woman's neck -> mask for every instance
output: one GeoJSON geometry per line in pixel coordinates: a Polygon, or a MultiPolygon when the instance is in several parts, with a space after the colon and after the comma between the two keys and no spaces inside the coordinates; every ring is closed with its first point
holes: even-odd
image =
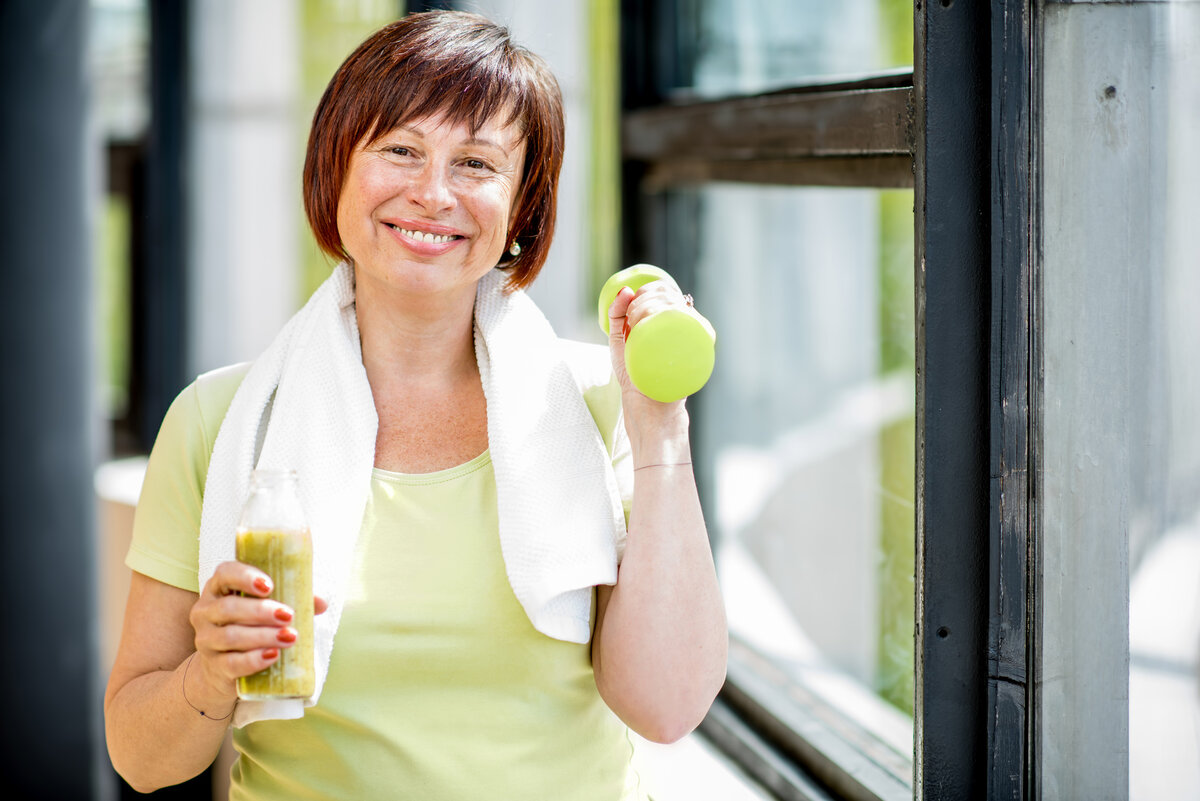
{"type": "Polygon", "coordinates": [[[465,463],[483,452],[488,446],[486,404],[474,351],[473,316],[475,295],[469,286],[451,295],[423,293],[412,297],[391,292],[378,293],[378,287],[356,285],[356,305],[364,363],[378,418],[375,467],[402,473],[426,473],[465,463]]]}
{"type": "Polygon", "coordinates": [[[454,384],[477,376],[473,331],[474,293],[460,293],[456,296],[411,296],[400,293],[378,291],[377,287],[360,284],[356,289],[356,311],[362,346],[363,362],[373,390],[378,393],[387,387],[421,385],[429,387],[454,384]]]}

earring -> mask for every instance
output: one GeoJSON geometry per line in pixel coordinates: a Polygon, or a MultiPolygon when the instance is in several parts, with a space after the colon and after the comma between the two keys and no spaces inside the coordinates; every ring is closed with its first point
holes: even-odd
{"type": "Polygon", "coordinates": [[[514,257],[514,258],[519,256],[521,252],[521,248],[518,242],[514,240],[511,246],[508,251],[510,255],[514,257]]]}

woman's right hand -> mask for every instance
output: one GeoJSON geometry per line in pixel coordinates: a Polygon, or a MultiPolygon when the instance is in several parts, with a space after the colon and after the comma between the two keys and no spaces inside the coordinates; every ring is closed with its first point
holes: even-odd
{"type": "MultiPolygon", "coordinates": [[[[295,614],[293,609],[268,597],[273,588],[269,577],[262,571],[249,565],[235,561],[220,564],[202,589],[190,612],[189,619],[195,633],[196,664],[191,666],[188,697],[192,698],[193,686],[211,705],[224,703],[218,714],[231,707],[236,695],[236,679],[262,671],[278,659],[281,651],[295,643],[298,632],[291,624],[295,614]]],[[[314,610],[318,615],[326,609],[326,602],[314,596],[314,610]]]]}
{"type": "MultiPolygon", "coordinates": [[[[262,571],[245,564],[230,562],[220,565],[198,594],[133,572],[121,638],[104,698],[106,739],[114,767],[137,791],[147,792],[192,778],[209,766],[219,750],[236,700],[236,679],[268,667],[295,638],[285,605],[266,597],[271,592],[268,578],[262,571]]],[[[314,597],[314,612],[324,612],[327,604],[314,597]]]]}

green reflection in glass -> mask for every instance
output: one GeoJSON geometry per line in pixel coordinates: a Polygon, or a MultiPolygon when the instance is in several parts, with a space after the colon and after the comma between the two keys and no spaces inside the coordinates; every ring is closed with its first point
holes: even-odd
{"type": "Polygon", "coordinates": [[[130,262],[131,221],[128,201],[124,196],[106,195],[102,210],[102,223],[99,227],[96,290],[99,303],[98,319],[100,330],[102,376],[105,410],[111,420],[125,415],[129,380],[131,271],[130,262]]]}
{"type": "Polygon", "coordinates": [[[620,268],[620,230],[619,53],[619,9],[616,0],[588,0],[588,21],[589,109],[591,124],[588,133],[588,241],[588,286],[580,307],[590,315],[594,313],[594,300],[607,277],[620,268]]]}
{"type": "MultiPolygon", "coordinates": [[[[891,704],[911,715],[913,706],[913,683],[915,532],[914,498],[915,486],[915,417],[907,417],[883,427],[879,434],[880,471],[879,487],[881,531],[880,592],[877,692],[891,704]]],[[[881,377],[900,373],[915,390],[914,224],[912,191],[893,191],[880,193],[879,301],[880,363],[881,377]]]]}
{"type": "Polygon", "coordinates": [[[913,0],[879,0],[879,12],[882,50],[881,59],[883,64],[891,66],[911,65],[913,61],[913,0]]]}

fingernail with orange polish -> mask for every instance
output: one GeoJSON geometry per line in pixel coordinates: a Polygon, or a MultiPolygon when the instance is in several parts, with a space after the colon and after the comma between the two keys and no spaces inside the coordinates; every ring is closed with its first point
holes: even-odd
{"type": "Polygon", "coordinates": [[[293,614],[288,609],[282,608],[277,608],[274,612],[274,617],[281,622],[285,623],[290,622],[293,618],[293,614]]]}
{"type": "Polygon", "coordinates": [[[253,583],[254,587],[261,593],[269,593],[271,590],[271,585],[269,581],[262,577],[257,577],[253,583]]]}
{"type": "Polygon", "coordinates": [[[295,642],[298,636],[296,630],[289,627],[286,627],[279,630],[277,634],[277,640],[283,643],[291,643],[295,642]]]}

